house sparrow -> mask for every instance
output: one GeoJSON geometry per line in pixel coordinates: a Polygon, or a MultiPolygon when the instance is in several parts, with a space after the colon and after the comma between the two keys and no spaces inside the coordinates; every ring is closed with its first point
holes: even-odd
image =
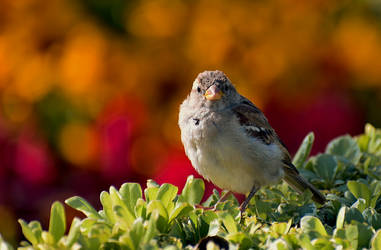
{"type": "Polygon", "coordinates": [[[219,187],[234,192],[248,195],[240,207],[241,212],[244,212],[250,200],[261,187],[277,183],[283,178],[290,186],[300,193],[309,188],[313,195],[312,199],[321,204],[325,204],[325,197],[313,186],[302,177],[291,161],[290,154],[259,108],[247,99],[239,94],[224,73],[220,71],[205,71],[197,76],[193,84],[191,92],[180,106],[179,121],[181,132],[181,138],[185,151],[193,166],[205,179],[209,180],[219,187]]]}

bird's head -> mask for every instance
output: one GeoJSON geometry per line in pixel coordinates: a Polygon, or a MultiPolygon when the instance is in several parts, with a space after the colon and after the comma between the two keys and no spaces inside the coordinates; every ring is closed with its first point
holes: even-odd
{"type": "Polygon", "coordinates": [[[203,104],[209,107],[220,107],[232,104],[238,97],[238,94],[235,88],[231,82],[223,72],[218,70],[214,71],[205,71],[199,74],[195,80],[192,87],[191,96],[192,98],[196,99],[199,104],[203,104]]]}

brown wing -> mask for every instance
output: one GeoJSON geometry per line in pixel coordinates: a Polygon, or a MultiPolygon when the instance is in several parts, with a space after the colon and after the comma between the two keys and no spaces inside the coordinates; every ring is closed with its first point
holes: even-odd
{"type": "Polygon", "coordinates": [[[242,102],[238,105],[233,108],[234,113],[238,119],[240,124],[245,130],[248,135],[261,140],[263,142],[269,145],[274,143],[277,144],[283,153],[283,160],[285,171],[292,173],[298,174],[298,170],[292,165],[290,156],[286,146],[280,139],[272,127],[271,127],[263,113],[252,103],[248,100],[242,96],[242,102]]]}
{"type": "MultiPolygon", "coordinates": [[[[259,109],[247,99],[243,97],[243,101],[238,105],[233,108],[234,113],[238,119],[240,124],[245,130],[248,135],[261,140],[262,141],[267,144],[278,143],[282,144],[274,130],[269,124],[266,118],[260,109],[259,109]]],[[[284,147],[284,145],[281,146],[284,147]]]]}
{"type": "Polygon", "coordinates": [[[274,143],[277,144],[283,153],[283,169],[285,174],[284,178],[287,183],[297,191],[301,193],[306,189],[310,189],[313,195],[313,200],[321,204],[325,204],[325,197],[313,186],[301,176],[300,177],[299,172],[296,168],[291,162],[291,158],[287,149],[274,130],[270,125],[267,120],[263,113],[253,104],[248,100],[242,96],[243,100],[240,104],[233,108],[234,113],[238,119],[240,124],[245,130],[248,135],[258,139],[269,145],[274,143]]]}

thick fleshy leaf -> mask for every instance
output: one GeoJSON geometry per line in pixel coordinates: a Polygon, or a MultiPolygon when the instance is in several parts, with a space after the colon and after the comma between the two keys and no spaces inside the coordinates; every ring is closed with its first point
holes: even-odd
{"type": "Polygon", "coordinates": [[[144,236],[142,240],[143,243],[147,243],[154,237],[157,232],[156,225],[157,220],[158,220],[159,215],[157,212],[156,215],[151,215],[151,216],[148,222],[144,236]]]}
{"type": "Polygon", "coordinates": [[[270,215],[271,217],[272,212],[273,212],[271,208],[271,204],[268,202],[262,200],[257,196],[254,197],[255,201],[255,205],[256,211],[258,216],[264,220],[266,220],[270,215]]]}
{"type": "Polygon", "coordinates": [[[356,142],[351,136],[347,135],[346,135],[333,140],[328,144],[326,149],[326,153],[337,156],[346,158],[348,160],[354,164],[357,164],[361,156],[360,149],[356,142]]]}
{"type": "Polygon", "coordinates": [[[57,202],[54,202],[51,208],[50,218],[49,225],[49,232],[53,237],[56,243],[57,242],[58,242],[64,234],[66,230],[66,219],[64,207],[60,202],[56,201],[57,202]]]}
{"type": "Polygon", "coordinates": [[[144,190],[145,198],[147,202],[147,203],[151,201],[156,200],[157,195],[159,188],[154,186],[155,187],[148,187],[144,190]]]}
{"type": "Polygon", "coordinates": [[[113,205],[112,201],[108,192],[104,191],[100,193],[100,200],[103,207],[104,214],[107,220],[111,223],[115,223],[115,215],[112,208],[113,206],[113,205]]]}
{"type": "Polygon", "coordinates": [[[336,223],[336,228],[338,229],[342,229],[344,225],[346,212],[348,208],[344,206],[345,207],[341,207],[337,216],[336,223]]]}
{"type": "Polygon", "coordinates": [[[315,163],[313,166],[315,173],[324,180],[327,184],[326,186],[328,187],[332,186],[332,185],[334,181],[337,169],[337,162],[333,156],[326,154],[319,154],[315,159],[315,163]]]}
{"type": "Polygon", "coordinates": [[[312,132],[310,132],[304,139],[298,150],[293,159],[293,163],[297,168],[301,168],[308,157],[311,151],[313,145],[314,139],[314,133],[312,132]]]}
{"type": "Polygon", "coordinates": [[[369,226],[362,223],[358,223],[358,221],[356,224],[358,228],[359,235],[358,236],[358,247],[363,248],[368,248],[369,246],[369,244],[373,235],[373,229],[369,226]]]}
{"type": "Polygon", "coordinates": [[[85,214],[87,217],[95,219],[102,219],[102,218],[98,213],[86,200],[81,197],[77,196],[75,196],[66,200],[65,199],[65,203],[71,207],[85,214]]]}
{"type": "Polygon", "coordinates": [[[323,225],[319,219],[313,216],[304,216],[301,220],[300,224],[303,231],[313,231],[318,233],[322,236],[326,236],[327,234],[327,233],[323,225]]]}
{"type": "Polygon", "coordinates": [[[248,249],[252,248],[253,244],[253,243],[249,236],[246,234],[242,232],[237,232],[235,233],[231,233],[227,235],[226,239],[236,244],[239,244],[241,250],[242,249],[248,249]]]}
{"type": "Polygon", "coordinates": [[[276,222],[271,225],[271,231],[276,233],[278,235],[282,235],[288,232],[289,229],[291,225],[290,220],[289,223],[281,222],[282,223],[276,222]]]}
{"type": "Polygon", "coordinates": [[[171,211],[174,205],[173,201],[176,197],[178,189],[178,188],[173,185],[166,183],[165,183],[161,185],[158,191],[156,199],[161,201],[168,211],[169,212],[171,211]]]}
{"type": "Polygon", "coordinates": [[[143,222],[141,218],[138,218],[133,224],[131,229],[129,232],[129,238],[131,239],[132,243],[132,249],[141,249],[140,244],[142,240],[144,235],[144,231],[143,222]]]}
{"type": "Polygon", "coordinates": [[[140,217],[145,218],[146,216],[146,205],[147,207],[146,201],[145,201],[141,198],[137,200],[136,205],[134,209],[135,209],[135,213],[136,217],[140,217]]]}
{"type": "Polygon", "coordinates": [[[172,211],[169,216],[169,223],[173,221],[174,219],[187,215],[190,211],[194,210],[192,209],[194,208],[187,203],[183,203],[177,202],[177,203],[175,207],[172,211]]]}
{"type": "Polygon", "coordinates": [[[43,232],[40,222],[33,220],[35,221],[31,221],[28,225],[28,226],[32,231],[36,237],[38,242],[41,243],[42,241],[42,232],[43,232]]]}
{"type": "Polygon", "coordinates": [[[356,181],[348,181],[347,184],[347,186],[350,192],[358,199],[362,198],[363,199],[366,201],[367,206],[369,206],[371,199],[371,193],[368,186],[366,184],[356,181]]]}
{"type": "Polygon", "coordinates": [[[268,244],[268,249],[286,250],[290,249],[290,247],[284,239],[280,238],[281,239],[276,239],[276,240],[268,244]]]}
{"type": "Polygon", "coordinates": [[[39,242],[36,236],[33,232],[32,230],[24,220],[20,219],[18,221],[21,226],[23,234],[28,241],[34,246],[36,246],[39,242]]]}
{"type": "Polygon", "coordinates": [[[372,208],[368,208],[364,210],[362,214],[364,218],[367,222],[370,225],[376,230],[381,229],[381,214],[376,211],[376,210],[372,208]]]}
{"type": "Polygon", "coordinates": [[[70,247],[74,246],[73,245],[77,240],[79,236],[80,232],[81,220],[77,218],[74,218],[71,224],[71,227],[70,227],[66,242],[66,247],[70,248],[70,247]]]}
{"type": "Polygon", "coordinates": [[[157,210],[159,214],[160,215],[167,219],[168,219],[168,215],[167,211],[164,206],[162,202],[158,200],[154,200],[156,201],[151,201],[147,206],[147,214],[149,214],[153,212],[155,210],[157,210]]]}
{"type": "Polygon", "coordinates": [[[237,233],[238,231],[237,225],[233,217],[230,213],[224,212],[226,213],[222,213],[219,217],[222,219],[224,225],[228,232],[229,233],[237,233]]]}
{"type": "Polygon", "coordinates": [[[345,218],[345,222],[349,224],[350,223],[353,221],[356,221],[361,223],[364,222],[364,218],[361,213],[357,208],[351,207],[346,211],[345,218]]]}
{"type": "Polygon", "coordinates": [[[374,235],[371,241],[371,244],[372,250],[381,250],[381,230],[378,230],[374,235]]]}
{"type": "Polygon", "coordinates": [[[123,200],[129,209],[130,211],[134,211],[134,208],[138,200],[142,198],[142,191],[141,186],[137,183],[124,183],[119,190],[119,192],[121,195],[123,200]]]}
{"type": "Polygon", "coordinates": [[[119,205],[115,205],[114,207],[113,205],[113,211],[116,216],[118,219],[117,221],[124,230],[129,230],[131,227],[135,219],[131,214],[129,210],[124,206],[119,205]]]}
{"type": "Polygon", "coordinates": [[[155,201],[151,201],[147,206],[147,215],[155,216],[155,212],[156,213],[159,215],[156,225],[158,230],[163,233],[164,232],[167,230],[168,226],[168,214],[166,209],[162,203],[162,202],[158,200],[153,200],[155,201]]]}
{"type": "Polygon", "coordinates": [[[353,204],[352,204],[351,208],[355,208],[359,210],[361,213],[368,207],[365,200],[361,198],[360,198],[353,204]]]}
{"type": "Polygon", "coordinates": [[[42,239],[44,244],[50,245],[54,245],[56,242],[52,234],[46,231],[43,231],[42,234],[42,239]]]}
{"type": "Polygon", "coordinates": [[[192,205],[199,204],[201,201],[203,197],[205,189],[205,185],[202,179],[196,178],[195,179],[192,175],[190,176],[189,176],[180,196],[179,197],[179,201],[182,202],[187,202],[192,205]]]}

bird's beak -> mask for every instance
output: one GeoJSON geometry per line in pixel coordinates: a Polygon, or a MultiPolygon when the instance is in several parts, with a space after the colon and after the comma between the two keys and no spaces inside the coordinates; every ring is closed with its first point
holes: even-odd
{"type": "Polygon", "coordinates": [[[220,100],[223,95],[222,91],[214,84],[208,88],[204,95],[206,99],[211,101],[214,100],[220,100]]]}

